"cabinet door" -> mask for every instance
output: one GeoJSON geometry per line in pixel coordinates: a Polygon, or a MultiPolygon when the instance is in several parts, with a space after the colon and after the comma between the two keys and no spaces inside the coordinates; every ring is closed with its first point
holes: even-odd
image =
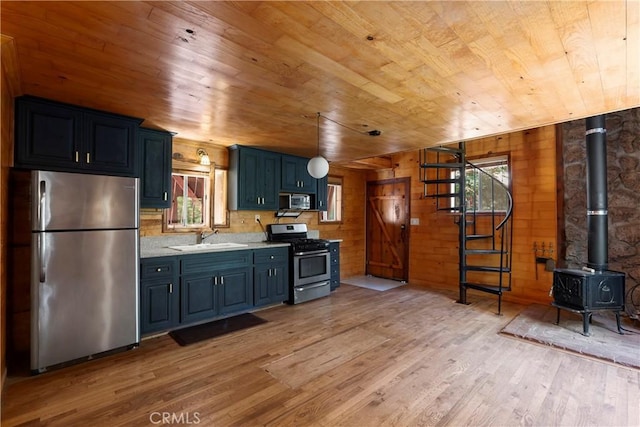
{"type": "Polygon", "coordinates": [[[265,151],[262,154],[262,168],[259,177],[259,183],[261,183],[260,191],[262,199],[262,203],[259,209],[274,210],[278,208],[280,181],[281,156],[278,154],[265,151]]]}
{"type": "Polygon", "coordinates": [[[219,313],[223,314],[245,310],[253,307],[253,280],[250,268],[240,268],[238,269],[230,269],[221,271],[219,277],[219,284],[218,288],[219,298],[219,313]]]}
{"type": "Polygon", "coordinates": [[[327,211],[328,191],[328,176],[323,177],[317,180],[316,206],[316,209],[320,211],[327,211]]]}
{"type": "Polygon", "coordinates": [[[281,162],[281,187],[283,191],[300,192],[298,176],[298,162],[296,157],[286,155],[282,155],[281,162]]]}
{"type": "Polygon", "coordinates": [[[275,303],[279,303],[285,301],[288,297],[289,280],[288,275],[288,264],[277,264],[272,267],[273,272],[271,277],[270,290],[270,302],[275,303]]]}
{"type": "Polygon", "coordinates": [[[215,317],[218,313],[218,294],[217,289],[219,285],[217,279],[214,274],[204,273],[200,275],[192,275],[182,276],[180,284],[181,306],[181,312],[180,321],[183,323],[207,319],[215,317]]]}
{"type": "Polygon", "coordinates": [[[79,154],[82,125],[82,114],[80,110],[42,100],[23,97],[16,99],[15,124],[15,166],[33,169],[46,169],[61,170],[78,169],[80,160],[79,154]]]}
{"type": "Polygon", "coordinates": [[[98,172],[115,175],[132,176],[138,176],[135,145],[137,128],[138,124],[136,120],[123,117],[91,112],[84,112],[85,132],[85,149],[80,153],[81,161],[85,161],[85,168],[93,172],[98,172]]]}
{"type": "Polygon", "coordinates": [[[269,287],[270,283],[270,277],[272,273],[271,266],[269,265],[256,265],[254,269],[254,305],[259,306],[271,303],[271,296],[269,287]]]}
{"type": "Polygon", "coordinates": [[[287,300],[288,280],[288,268],[287,264],[279,263],[273,264],[257,265],[254,269],[254,305],[259,306],[274,303],[279,303],[287,300]]]}
{"type": "Polygon", "coordinates": [[[259,152],[255,150],[245,149],[240,148],[239,156],[238,191],[238,209],[259,209],[261,200],[258,188],[263,162],[259,152]]]}
{"type": "Polygon", "coordinates": [[[140,190],[141,196],[140,206],[143,208],[168,208],[171,206],[172,138],[171,133],[145,129],[138,130],[138,141],[141,152],[140,190]]]}
{"type": "Polygon", "coordinates": [[[141,333],[144,334],[169,329],[178,324],[179,301],[177,285],[168,280],[142,281],[141,288],[141,333]]]}
{"type": "Polygon", "coordinates": [[[300,158],[298,161],[298,180],[300,181],[302,190],[304,193],[311,194],[316,194],[316,179],[314,178],[308,173],[307,166],[309,159],[305,158],[300,158]]]}
{"type": "Polygon", "coordinates": [[[316,190],[315,184],[315,179],[308,174],[307,167],[308,159],[300,157],[287,155],[282,155],[281,162],[281,189],[284,191],[311,194],[315,194],[316,190]]]}

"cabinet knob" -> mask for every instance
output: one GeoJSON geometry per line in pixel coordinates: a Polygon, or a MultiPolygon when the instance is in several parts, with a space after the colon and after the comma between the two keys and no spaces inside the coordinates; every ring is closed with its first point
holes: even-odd
{"type": "Polygon", "coordinates": [[[172,283],[169,283],[169,293],[173,293],[173,287],[172,283]]]}
{"type": "Polygon", "coordinates": [[[162,270],[162,268],[157,268],[156,270],[157,272],[161,272],[162,270]]]}
{"type": "Polygon", "coordinates": [[[90,154],[88,151],[86,154],[86,163],[89,164],[90,162],[90,154]]]}
{"type": "Polygon", "coordinates": [[[274,259],[274,256],[272,255],[271,254],[270,259],[274,259]]]}
{"type": "Polygon", "coordinates": [[[75,153],[75,162],[78,163],[79,161],[79,153],[77,150],[75,153]]]}
{"type": "Polygon", "coordinates": [[[163,194],[163,200],[166,201],[167,201],[168,197],[168,193],[165,191],[163,194]]]}

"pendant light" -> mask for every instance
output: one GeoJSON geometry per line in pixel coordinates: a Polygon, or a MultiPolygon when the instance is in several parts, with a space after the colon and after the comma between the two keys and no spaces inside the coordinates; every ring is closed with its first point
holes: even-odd
{"type": "Polygon", "coordinates": [[[317,114],[317,156],[310,159],[307,165],[307,169],[310,175],[314,178],[318,179],[322,178],[326,176],[329,170],[329,163],[325,158],[320,155],[320,111],[317,114]]]}

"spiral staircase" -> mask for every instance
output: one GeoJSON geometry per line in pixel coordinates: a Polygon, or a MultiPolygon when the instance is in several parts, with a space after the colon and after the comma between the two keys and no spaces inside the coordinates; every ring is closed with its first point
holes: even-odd
{"type": "Polygon", "coordinates": [[[502,293],[511,290],[511,277],[513,230],[512,224],[513,200],[509,189],[498,179],[481,168],[466,160],[465,151],[465,142],[460,142],[457,147],[449,146],[441,146],[422,149],[420,153],[420,179],[424,187],[424,197],[435,198],[437,211],[453,214],[454,221],[459,226],[459,303],[467,304],[467,291],[472,290],[498,295],[498,314],[501,314],[502,293]],[[483,191],[482,206],[478,206],[478,194],[483,191]],[[475,175],[475,179],[469,179],[475,175]]]}

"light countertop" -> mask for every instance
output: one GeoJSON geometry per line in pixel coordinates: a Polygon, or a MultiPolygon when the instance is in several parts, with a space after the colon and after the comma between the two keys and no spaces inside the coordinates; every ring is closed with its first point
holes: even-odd
{"type": "Polygon", "coordinates": [[[168,256],[187,255],[217,252],[225,252],[245,250],[250,250],[271,248],[278,247],[289,247],[288,243],[255,242],[246,242],[246,246],[238,247],[206,248],[198,250],[192,250],[184,251],[173,249],[167,246],[162,247],[144,248],[141,247],[140,254],[140,258],[147,258],[168,256]]]}

